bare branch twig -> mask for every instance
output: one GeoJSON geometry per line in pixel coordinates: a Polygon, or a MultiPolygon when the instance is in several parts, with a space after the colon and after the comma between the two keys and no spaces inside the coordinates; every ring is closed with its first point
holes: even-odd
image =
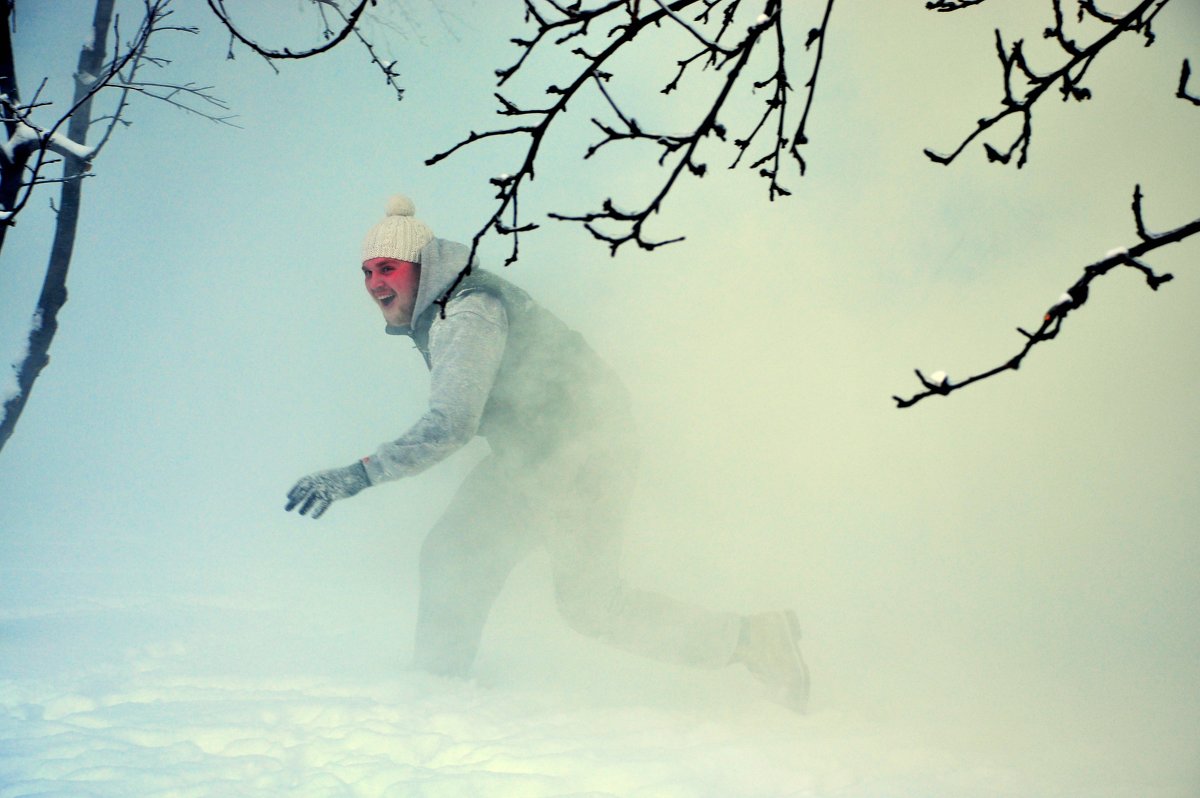
{"type": "Polygon", "coordinates": [[[1200,96],[1192,94],[1188,91],[1187,86],[1191,73],[1189,60],[1185,58],[1182,63],[1181,74],[1177,91],[1175,96],[1187,101],[1196,106],[1200,106],[1200,96]]]}
{"type": "MultiPolygon", "coordinates": [[[[639,143],[657,150],[657,164],[664,169],[661,182],[646,202],[631,209],[622,208],[614,197],[604,199],[597,210],[582,212],[551,211],[548,218],[579,223],[593,238],[606,244],[612,254],[627,243],[648,251],[683,238],[654,239],[645,233],[650,218],[659,212],[684,173],[701,178],[709,171],[699,152],[704,140],[728,141],[728,131],[720,118],[736,87],[742,85],[754,52],[774,46],[774,70],[749,88],[755,93],[765,88],[762,114],[746,134],[731,141],[738,152],[730,167],[739,166],[749,145],[764,131],[773,130],[765,150],[749,165],[768,181],[768,199],[791,193],[780,183],[781,154],[793,156],[803,176],[805,165],[798,148],[807,142],[805,131],[834,1],[826,0],[821,24],[809,31],[805,49],[818,44],[812,73],[806,84],[808,102],[792,137],[784,133],[791,121],[786,115],[788,96],[792,89],[786,69],[781,0],[763,0],[762,13],[749,12],[742,26],[735,22],[744,0],[656,0],[651,4],[628,0],[610,0],[587,9],[579,2],[567,4],[556,0],[524,0],[526,20],[535,27],[532,35],[511,39],[522,50],[512,65],[495,71],[499,86],[507,83],[538,48],[573,47],[569,52],[584,62],[577,71],[545,88],[552,104],[534,107],[497,95],[499,115],[529,117],[531,123],[482,133],[471,131],[466,138],[425,161],[432,165],[481,140],[519,135],[529,137],[519,167],[490,181],[497,190],[495,211],[471,239],[470,253],[473,258],[483,237],[491,232],[514,236],[506,267],[519,258],[518,232],[535,228],[515,216],[516,198],[532,179],[541,142],[569,106],[587,88],[595,88],[603,106],[612,114],[591,119],[601,138],[584,148],[584,161],[613,145],[639,143]],[[660,92],[671,94],[695,64],[721,74],[694,124],[684,131],[652,129],[630,112],[612,89],[607,64],[620,52],[638,42],[651,46],[654,31],[681,26],[699,47],[676,60],[679,70],[660,92]],[[598,28],[608,31],[602,46],[588,47],[588,31],[598,28]],[[744,30],[735,43],[730,34],[744,30]]],[[[457,288],[458,282],[450,286],[443,300],[457,288]]]]}
{"type": "Polygon", "coordinates": [[[1160,285],[1173,279],[1170,273],[1158,274],[1139,258],[1166,245],[1176,243],[1200,233],[1200,218],[1161,234],[1149,233],[1145,226],[1141,208],[1142,197],[1141,188],[1137,185],[1134,192],[1132,207],[1139,242],[1129,247],[1112,250],[1101,260],[1086,266],[1081,277],[1046,311],[1038,328],[1032,332],[1017,328],[1026,341],[1020,351],[1006,362],[983,372],[959,381],[952,381],[942,372],[938,372],[936,379],[928,378],[919,370],[915,372],[925,390],[906,398],[892,396],[898,408],[910,407],[925,398],[936,395],[944,396],[1006,371],[1018,369],[1026,356],[1037,345],[1056,338],[1068,314],[1083,305],[1088,299],[1090,282],[1119,266],[1126,266],[1141,272],[1151,290],[1157,290],[1160,285]]]}
{"type": "Polygon", "coordinates": [[[235,39],[265,58],[273,60],[298,60],[308,58],[331,50],[347,38],[353,31],[361,15],[374,0],[360,0],[344,18],[345,24],[342,29],[331,35],[327,35],[325,42],[307,49],[295,51],[289,48],[275,49],[264,47],[248,36],[242,33],[232,20],[224,5],[224,0],[207,0],[210,10],[235,39]]]}
{"type": "MultiPolygon", "coordinates": [[[[1141,33],[1149,44],[1153,42],[1152,21],[1170,0],[1141,0],[1135,8],[1120,18],[1102,13],[1091,0],[1079,0],[1080,15],[1086,15],[1109,26],[1109,30],[1086,47],[1080,47],[1066,32],[1059,0],[1053,0],[1056,24],[1042,32],[1045,38],[1055,40],[1068,57],[1059,68],[1045,74],[1036,73],[1025,60],[1022,39],[1007,47],[1000,31],[995,32],[997,53],[1002,68],[1005,94],[999,111],[978,121],[976,128],[948,155],[929,149],[923,151],[930,160],[943,165],[949,165],[974,141],[999,123],[1015,115],[1022,120],[1021,130],[1008,148],[1002,151],[985,142],[983,146],[989,160],[1006,164],[1017,154],[1016,166],[1020,169],[1027,161],[1032,132],[1032,115],[1035,104],[1053,87],[1057,86],[1063,100],[1085,101],[1091,97],[1090,91],[1082,85],[1083,78],[1096,57],[1122,35],[1129,32],[1141,33]]],[[[938,11],[953,11],[967,4],[927,4],[938,11]]]]}
{"type": "Polygon", "coordinates": [[[219,123],[232,125],[232,115],[219,115],[205,110],[204,105],[227,110],[227,105],[203,86],[138,80],[136,76],[143,63],[163,67],[170,62],[149,52],[150,43],[165,32],[197,33],[193,27],[168,24],[167,20],[174,12],[170,0],[143,0],[143,16],[132,39],[121,45],[119,17],[112,21],[113,57],[91,72],[82,69],[74,76],[79,90],[73,104],[48,127],[39,126],[30,116],[33,110],[50,104],[16,105],[8,98],[0,96],[0,114],[14,129],[23,131],[14,138],[11,134],[8,149],[0,148],[0,158],[17,158],[22,168],[4,171],[4,180],[21,184],[5,195],[14,197],[0,220],[0,225],[11,226],[28,203],[35,187],[45,184],[41,172],[53,162],[46,157],[49,152],[80,157],[84,170],[107,143],[117,124],[123,124],[130,93],[142,94],[219,123]],[[86,121],[87,127],[100,121],[109,123],[97,144],[86,148],[60,133],[101,91],[114,88],[120,92],[115,111],[86,121]],[[195,103],[182,101],[181,96],[199,101],[195,103]]]}
{"type": "Polygon", "coordinates": [[[298,50],[287,47],[271,48],[264,46],[236,26],[225,6],[225,0],[206,0],[210,9],[230,35],[230,48],[227,58],[233,58],[233,42],[238,41],[273,65],[275,60],[301,60],[316,56],[333,49],[352,36],[367,50],[370,60],[382,73],[386,82],[396,93],[397,100],[402,100],[404,91],[398,80],[399,74],[395,68],[397,61],[385,62],[373,45],[359,30],[360,19],[369,6],[374,6],[377,0],[358,0],[348,12],[343,11],[339,4],[326,0],[311,0],[318,8],[324,28],[322,32],[324,41],[318,45],[298,50]],[[341,27],[336,31],[330,28],[327,13],[328,8],[341,19],[341,27]]]}

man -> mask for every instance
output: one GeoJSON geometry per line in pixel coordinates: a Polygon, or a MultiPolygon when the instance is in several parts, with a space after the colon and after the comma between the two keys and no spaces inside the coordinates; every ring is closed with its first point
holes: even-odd
{"type": "Polygon", "coordinates": [[[624,649],[661,660],[706,668],[741,662],[770,687],[777,701],[803,712],[808,696],[808,673],[797,646],[798,628],[792,612],[775,612],[744,616],[709,611],[625,585],[619,574],[623,522],[639,459],[629,401],[621,382],[580,337],[513,284],[476,267],[451,290],[466,263],[468,247],[434,237],[405,196],[390,199],[386,217],[368,231],[361,251],[365,288],[385,319],[387,333],[411,337],[431,372],[429,410],[405,433],[354,464],[305,476],[289,491],[286,509],[319,518],[334,501],[350,497],[368,487],[422,472],[482,434],[492,450],[473,470],[423,544],[420,559],[420,592],[414,656],[416,666],[441,675],[469,675],[489,610],[511,570],[534,545],[545,545],[551,556],[557,604],[566,622],[578,631],[624,649]]]}

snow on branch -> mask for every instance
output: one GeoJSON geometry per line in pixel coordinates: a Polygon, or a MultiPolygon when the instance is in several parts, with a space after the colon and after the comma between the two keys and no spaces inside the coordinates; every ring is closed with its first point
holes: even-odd
{"type": "MultiPolygon", "coordinates": [[[[549,218],[579,223],[614,254],[627,243],[647,251],[678,241],[683,237],[654,238],[646,230],[649,218],[661,210],[683,175],[702,179],[709,167],[699,150],[705,141],[727,142],[736,152],[728,168],[736,168],[759,139],[766,137],[748,165],[766,180],[769,200],[791,193],[779,182],[785,159],[793,160],[801,177],[806,167],[799,148],[808,142],[805,134],[834,0],[825,0],[822,21],[808,32],[804,49],[817,45],[811,73],[804,86],[808,97],[797,124],[788,118],[788,101],[793,90],[785,63],[784,2],[767,0],[754,8],[741,0],[607,0],[586,8],[582,2],[566,4],[552,0],[524,0],[526,23],[533,27],[532,34],[510,40],[521,50],[513,64],[495,71],[499,89],[524,67],[536,50],[567,52],[578,59],[578,68],[547,82],[544,91],[551,102],[534,105],[517,102],[497,92],[498,115],[523,119],[524,123],[484,132],[470,131],[464,139],[425,161],[430,166],[483,139],[525,138],[524,156],[513,172],[490,179],[497,190],[495,210],[471,240],[471,257],[487,233],[513,236],[507,266],[519,258],[519,233],[535,229],[538,225],[522,221],[517,210],[519,193],[534,178],[538,152],[548,133],[573,101],[589,93],[600,100],[603,113],[590,119],[599,137],[580,154],[585,161],[603,149],[632,143],[650,146],[662,176],[650,199],[636,208],[626,208],[610,195],[594,210],[574,213],[550,212],[549,218]],[[682,29],[692,46],[675,60],[678,70],[659,92],[670,95],[697,69],[718,75],[708,98],[697,103],[698,113],[683,130],[652,129],[638,119],[613,89],[609,64],[618,54],[638,44],[668,54],[668,35],[682,29]],[[732,135],[720,118],[739,88],[762,99],[763,114],[743,135],[732,135]],[[747,78],[753,54],[764,50],[770,55],[770,73],[759,79],[747,78]]],[[[443,303],[471,269],[469,265],[443,297],[443,303]]]]}
{"type": "Polygon", "coordinates": [[[1148,231],[1143,220],[1141,187],[1137,186],[1134,191],[1132,207],[1136,229],[1139,241],[1135,245],[1112,250],[1102,259],[1085,267],[1082,276],[1047,309],[1038,328],[1032,332],[1017,328],[1026,341],[1020,351],[1006,362],[988,370],[958,381],[952,381],[942,370],[927,378],[920,370],[914,371],[925,390],[906,398],[893,396],[898,408],[910,407],[925,398],[935,395],[946,395],[1006,371],[1018,369],[1026,355],[1037,345],[1056,338],[1070,312],[1079,308],[1087,301],[1091,281],[1119,266],[1126,266],[1142,273],[1149,287],[1153,290],[1174,278],[1170,273],[1158,274],[1141,260],[1142,256],[1167,245],[1179,242],[1200,233],[1200,217],[1171,231],[1156,234],[1148,231]]]}
{"type": "MultiPolygon", "coordinates": [[[[14,108],[11,112],[12,116],[3,120],[14,122],[12,131],[8,139],[0,143],[0,154],[9,161],[17,160],[22,149],[44,148],[61,155],[71,155],[77,158],[86,160],[94,155],[94,148],[72,141],[66,136],[56,132],[42,130],[28,123],[19,110],[14,108]]],[[[0,99],[0,107],[4,103],[0,99]]]]}
{"type": "MultiPolygon", "coordinates": [[[[1082,83],[1089,68],[1102,51],[1125,33],[1141,33],[1148,46],[1155,41],[1151,23],[1170,0],[1142,0],[1125,16],[1113,16],[1100,11],[1093,0],[1078,0],[1077,21],[1087,20],[1106,25],[1109,29],[1090,44],[1082,45],[1067,33],[1061,0],[1052,0],[1055,24],[1043,31],[1043,38],[1056,42],[1066,59],[1059,67],[1045,73],[1034,70],[1028,63],[1021,38],[1008,45],[999,29],[995,33],[995,44],[1003,75],[1004,95],[1001,109],[991,116],[979,119],[975,129],[948,155],[929,149],[924,150],[927,157],[939,164],[950,164],[973,142],[999,123],[1011,117],[1021,118],[1021,130],[1007,147],[999,149],[984,141],[983,146],[989,161],[1008,164],[1016,154],[1016,166],[1020,169],[1027,161],[1032,132],[1033,110],[1036,103],[1056,86],[1063,101],[1073,100],[1080,102],[1090,99],[1092,93],[1082,83]]],[[[961,2],[931,2],[925,7],[939,11],[953,11],[976,3],[965,0],[961,2]]]]}

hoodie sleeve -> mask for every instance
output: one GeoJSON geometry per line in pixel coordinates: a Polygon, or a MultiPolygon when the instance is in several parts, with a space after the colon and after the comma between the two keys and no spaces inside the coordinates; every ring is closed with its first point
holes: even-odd
{"type": "Polygon", "coordinates": [[[379,447],[364,463],[372,485],[418,473],[444,459],[470,441],[475,435],[504,353],[508,328],[507,317],[501,300],[487,293],[473,292],[458,297],[447,305],[445,318],[437,317],[431,327],[429,337],[431,380],[429,409],[403,436],[379,447]]]}

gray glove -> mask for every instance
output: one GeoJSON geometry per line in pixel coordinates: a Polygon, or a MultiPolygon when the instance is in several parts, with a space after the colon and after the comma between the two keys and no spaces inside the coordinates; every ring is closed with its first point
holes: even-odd
{"type": "Polygon", "coordinates": [[[297,506],[300,515],[310,514],[313,519],[319,518],[328,508],[333,501],[353,496],[371,484],[363,463],[357,462],[351,466],[321,471],[305,477],[298,481],[288,494],[288,501],[284,511],[290,511],[297,506]]]}

